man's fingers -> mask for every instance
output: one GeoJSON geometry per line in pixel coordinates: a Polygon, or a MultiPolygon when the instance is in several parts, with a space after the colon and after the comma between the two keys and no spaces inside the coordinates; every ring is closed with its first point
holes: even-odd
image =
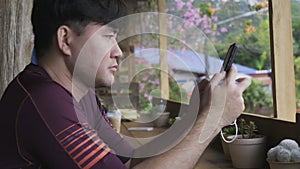
{"type": "Polygon", "coordinates": [[[203,91],[209,83],[209,81],[207,79],[203,79],[203,81],[202,79],[198,85],[198,89],[199,91],[203,91]]]}
{"type": "Polygon", "coordinates": [[[251,79],[249,78],[243,77],[245,78],[241,78],[236,81],[238,81],[238,85],[239,87],[242,92],[246,90],[249,86],[251,83],[251,79]]]}
{"type": "Polygon", "coordinates": [[[232,66],[226,77],[227,83],[235,83],[235,82],[237,75],[237,70],[236,66],[232,65],[232,66]]]}
{"type": "Polygon", "coordinates": [[[224,71],[220,73],[216,73],[210,81],[210,83],[212,87],[213,88],[219,84],[221,80],[222,81],[225,77],[226,73],[224,71]]]}

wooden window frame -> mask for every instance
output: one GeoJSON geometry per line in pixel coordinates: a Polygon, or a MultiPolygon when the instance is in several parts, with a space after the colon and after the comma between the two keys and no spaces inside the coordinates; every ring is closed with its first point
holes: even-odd
{"type": "Polygon", "coordinates": [[[270,0],[269,10],[270,14],[270,28],[271,48],[272,70],[273,84],[272,82],[273,92],[274,114],[276,119],[287,121],[296,122],[296,108],[295,85],[294,60],[293,45],[292,28],[291,5],[291,1],[274,0],[270,0]]]}

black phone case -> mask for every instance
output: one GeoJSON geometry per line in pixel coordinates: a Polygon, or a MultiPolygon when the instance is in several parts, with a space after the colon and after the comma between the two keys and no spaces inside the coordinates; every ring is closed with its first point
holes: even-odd
{"type": "Polygon", "coordinates": [[[228,74],[228,72],[230,69],[233,63],[236,53],[237,48],[235,43],[231,45],[230,46],[228,50],[225,58],[223,63],[221,71],[226,71],[228,74]]]}

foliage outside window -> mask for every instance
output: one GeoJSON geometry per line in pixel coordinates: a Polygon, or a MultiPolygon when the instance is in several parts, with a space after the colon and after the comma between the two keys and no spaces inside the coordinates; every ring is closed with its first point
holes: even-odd
{"type": "Polygon", "coordinates": [[[256,113],[267,116],[271,116],[272,115],[273,107],[272,97],[270,94],[270,93],[263,89],[263,83],[261,82],[256,82],[252,80],[252,82],[251,84],[246,90],[243,94],[243,96],[245,104],[246,109],[248,113],[256,113]]]}
{"type": "MultiPolygon", "coordinates": [[[[239,64],[258,70],[270,70],[271,68],[270,36],[268,6],[268,1],[265,0],[255,1],[255,4],[245,0],[237,1],[222,1],[208,0],[204,1],[190,0],[167,0],[169,6],[168,11],[169,13],[183,17],[187,23],[191,23],[195,25],[203,31],[213,43],[219,53],[219,57],[223,59],[226,54],[229,44],[236,42],[239,46],[238,53],[235,61],[239,64]]],[[[252,83],[251,87],[246,91],[245,95],[247,103],[246,112],[265,115],[273,117],[273,106],[271,84],[263,84],[259,79],[255,79],[252,83]]],[[[270,78],[266,72],[265,78],[270,78]]]]}
{"type": "Polygon", "coordinates": [[[294,51],[294,55],[295,71],[296,95],[297,103],[297,107],[299,111],[300,105],[300,1],[298,0],[293,0],[291,1],[292,17],[292,21],[293,35],[294,45],[293,43],[294,51]]]}
{"type": "MultiPolygon", "coordinates": [[[[266,0],[241,0],[237,1],[233,0],[166,0],[167,7],[166,12],[181,17],[186,21],[185,25],[193,24],[203,31],[213,43],[217,50],[220,58],[224,57],[230,44],[236,42],[239,46],[238,54],[235,61],[239,64],[258,70],[265,70],[275,73],[271,69],[270,25],[269,24],[273,18],[269,18],[269,2],[266,0]]],[[[272,80],[270,74],[265,74],[265,78],[269,78],[270,83],[266,84],[264,79],[254,79],[254,81],[250,88],[245,92],[247,105],[247,112],[257,113],[271,110],[273,106],[272,99],[272,80]],[[257,110],[253,107],[261,107],[261,110],[257,110]],[[260,96],[263,95],[262,99],[256,96],[260,96]]],[[[295,53],[296,84],[299,85],[299,46],[299,30],[300,32],[299,21],[295,21],[293,16],[294,49],[295,53]]],[[[158,43],[159,35],[152,35],[150,39],[144,38],[142,46],[159,47],[158,43]]],[[[180,44],[185,42],[168,39],[168,49],[189,50],[183,46],[185,45],[180,46],[180,44]]],[[[152,11],[157,11],[157,0],[148,0],[152,11]]],[[[300,5],[299,0],[291,0],[292,4],[292,8],[294,8],[295,4],[300,5]]],[[[299,93],[300,87],[297,86],[297,97],[299,101],[299,93]]],[[[273,3],[280,4],[281,0],[274,0],[273,3]]],[[[273,117],[273,112],[267,112],[268,116],[273,117]]],[[[183,30],[177,30],[180,35],[183,30]]],[[[295,11],[299,13],[299,7],[295,11]]],[[[280,79],[281,78],[277,78],[277,84],[280,79]]],[[[277,26],[282,27],[282,24],[277,26]]],[[[281,58],[284,56],[278,56],[281,58]]],[[[276,110],[278,108],[274,106],[276,110]]],[[[286,112],[278,112],[282,113],[286,112]]]]}
{"type": "Polygon", "coordinates": [[[295,58],[295,75],[296,79],[295,80],[296,86],[296,90],[297,106],[298,110],[300,107],[300,58],[299,56],[295,58]]]}

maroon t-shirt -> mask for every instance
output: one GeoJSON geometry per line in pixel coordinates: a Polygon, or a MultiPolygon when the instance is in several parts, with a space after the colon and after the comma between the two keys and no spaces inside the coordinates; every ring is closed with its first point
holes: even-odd
{"type": "Polygon", "coordinates": [[[1,131],[0,148],[0,169],[20,168],[24,169],[33,168],[66,169],[84,168],[119,169],[126,168],[124,164],[129,158],[117,156],[120,152],[129,154],[133,151],[129,144],[113,129],[108,121],[103,108],[93,92],[90,92],[78,102],[75,101],[70,93],[60,85],[52,80],[45,70],[38,66],[30,64],[11,82],[1,98],[0,105],[0,110],[1,120],[0,127],[1,131]]]}

